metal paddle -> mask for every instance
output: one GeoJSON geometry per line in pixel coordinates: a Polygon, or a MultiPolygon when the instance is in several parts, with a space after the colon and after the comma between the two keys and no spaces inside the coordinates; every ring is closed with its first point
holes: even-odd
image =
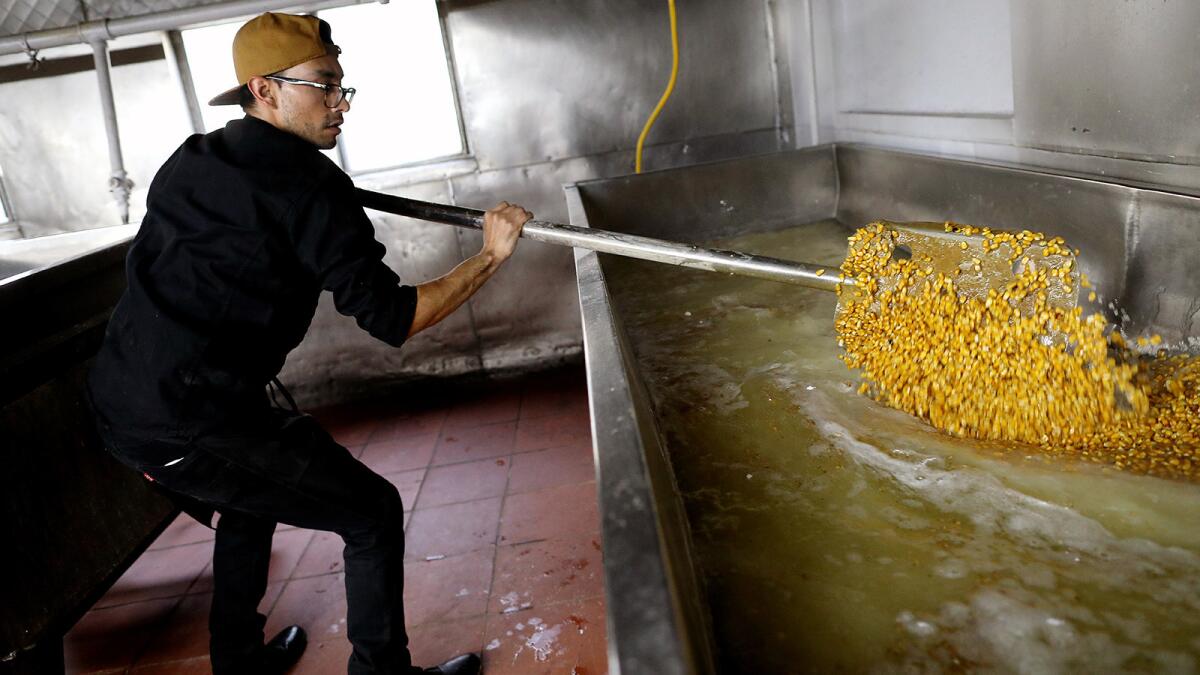
{"type": "MultiPolygon", "coordinates": [[[[840,285],[849,289],[857,284],[853,278],[839,278],[839,264],[819,265],[681,243],[635,235],[530,219],[524,226],[521,236],[528,239],[708,271],[729,273],[801,285],[833,292],[840,285]]],[[[946,232],[943,223],[897,223],[878,221],[896,233],[893,257],[913,257],[929,264],[938,272],[954,276],[961,295],[984,297],[989,289],[1001,290],[1014,280],[1019,265],[1037,264],[1057,267],[1068,263],[1075,270],[1073,253],[1043,257],[1043,247],[1035,244],[1026,249],[1016,263],[1010,262],[1011,253],[1005,244],[991,253],[985,250],[985,236],[946,232]]],[[[422,201],[356,188],[363,207],[397,215],[473,229],[482,229],[485,211],[422,201]]],[[[1076,305],[1078,292],[1052,294],[1051,303],[1070,310],[1076,305]]]]}

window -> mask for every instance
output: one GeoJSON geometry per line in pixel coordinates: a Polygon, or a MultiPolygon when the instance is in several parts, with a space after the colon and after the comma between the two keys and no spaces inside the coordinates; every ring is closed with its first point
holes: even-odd
{"type": "Polygon", "coordinates": [[[5,190],[3,172],[0,170],[0,226],[7,225],[12,221],[11,209],[8,202],[7,194],[5,190]]]}
{"type": "MultiPolygon", "coordinates": [[[[347,172],[360,173],[462,154],[464,150],[450,70],[435,0],[408,1],[385,4],[354,5],[320,12],[320,16],[331,24],[333,37],[343,51],[339,59],[346,73],[345,84],[359,89],[335,150],[329,153],[347,172]]],[[[236,83],[230,55],[233,36],[245,19],[230,23],[183,31],[183,38],[206,129],[216,129],[242,114],[237,106],[207,107],[206,100],[236,83]]]]}
{"type": "Polygon", "coordinates": [[[245,19],[234,22],[182,31],[184,46],[195,89],[196,98],[199,103],[206,132],[220,128],[230,120],[242,117],[243,113],[237,106],[208,106],[207,101],[237,83],[232,60],[232,39],[245,19]]]}

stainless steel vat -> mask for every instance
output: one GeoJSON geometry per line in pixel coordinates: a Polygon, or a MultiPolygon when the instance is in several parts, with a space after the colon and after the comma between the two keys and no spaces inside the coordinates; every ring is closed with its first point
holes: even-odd
{"type": "MultiPolygon", "coordinates": [[[[836,144],[638,175],[579,183],[565,188],[572,224],[686,241],[702,241],[834,218],[851,228],[879,218],[898,220],[950,220],[1002,228],[1029,229],[1062,236],[1082,247],[1081,265],[1103,295],[1117,301],[1105,310],[1122,319],[1128,335],[1154,331],[1174,343],[1200,334],[1194,318],[1200,309],[1200,276],[1188,255],[1200,242],[1200,199],[1141,186],[1117,185],[1088,176],[1053,173],[1031,167],[981,163],[895,152],[871,147],[836,144]]],[[[645,386],[609,294],[602,258],[591,252],[576,251],[604,541],[610,668],[613,673],[704,673],[716,670],[708,613],[698,585],[681,500],[645,386]]]]}

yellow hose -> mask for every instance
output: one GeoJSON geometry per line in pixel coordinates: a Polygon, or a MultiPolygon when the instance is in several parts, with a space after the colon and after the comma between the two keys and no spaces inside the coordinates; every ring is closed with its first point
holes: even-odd
{"type": "Polygon", "coordinates": [[[637,141],[635,160],[635,173],[642,173],[642,153],[645,140],[650,130],[672,93],[677,79],[679,63],[679,54],[677,24],[675,4],[675,0],[668,0],[669,9],[672,49],[672,68],[669,81],[663,94],[647,121],[637,141]]]}

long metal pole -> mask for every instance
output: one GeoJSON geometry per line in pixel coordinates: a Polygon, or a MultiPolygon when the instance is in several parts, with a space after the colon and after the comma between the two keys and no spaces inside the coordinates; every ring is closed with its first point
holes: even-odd
{"type": "Polygon", "coordinates": [[[123,224],[129,224],[129,199],[132,183],[125,171],[117,121],[110,70],[110,62],[107,42],[103,40],[92,40],[92,46],[109,149],[111,171],[109,187],[117,203],[117,207],[123,224]]]}
{"type": "Polygon", "coordinates": [[[109,38],[172,29],[209,22],[214,22],[271,11],[285,9],[304,12],[341,6],[374,2],[386,4],[387,0],[319,0],[308,2],[293,0],[234,0],[227,2],[190,7],[151,14],[114,19],[102,19],[65,27],[8,36],[0,39],[0,54],[28,52],[66,45],[91,42],[90,35],[102,30],[109,38]]]}
{"type": "Polygon", "coordinates": [[[167,30],[162,33],[162,43],[168,66],[180,88],[181,95],[188,113],[193,132],[203,134],[205,129],[201,108],[195,93],[195,88],[189,61],[184,46],[182,35],[179,30],[167,30]]]}
{"type": "MultiPolygon", "coordinates": [[[[641,236],[543,221],[532,220],[525,224],[521,236],[528,239],[697,269],[749,276],[833,291],[839,286],[854,286],[854,278],[840,279],[836,268],[717,249],[713,249],[641,236]]],[[[484,211],[426,202],[360,189],[356,191],[363,207],[424,220],[474,229],[482,229],[484,211]]]]}

